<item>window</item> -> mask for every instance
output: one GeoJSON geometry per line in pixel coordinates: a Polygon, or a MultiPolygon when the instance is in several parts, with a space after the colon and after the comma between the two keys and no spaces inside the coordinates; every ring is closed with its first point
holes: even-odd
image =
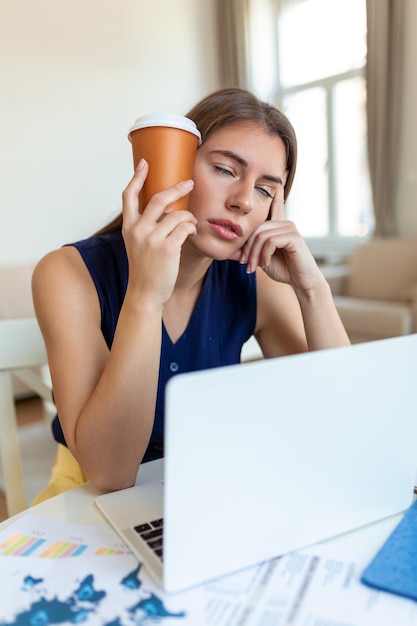
{"type": "Polygon", "coordinates": [[[346,252],[356,245],[359,238],[371,234],[373,226],[373,212],[367,160],[366,133],[366,88],[364,72],[366,57],[366,0],[253,0],[251,7],[250,35],[251,47],[251,81],[254,91],[278,105],[290,119],[296,130],[299,148],[297,174],[286,208],[288,218],[294,221],[316,255],[325,257],[346,252]]]}

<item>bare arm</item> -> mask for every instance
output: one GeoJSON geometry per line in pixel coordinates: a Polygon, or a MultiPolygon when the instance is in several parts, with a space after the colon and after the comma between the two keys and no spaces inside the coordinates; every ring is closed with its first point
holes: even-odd
{"type": "Polygon", "coordinates": [[[277,356],[346,345],[350,343],[333,302],[329,286],[323,277],[317,287],[309,292],[294,289],[289,285],[273,281],[263,270],[257,269],[258,310],[256,336],[266,358],[277,356]]]}
{"type": "Polygon", "coordinates": [[[349,345],[349,340],[335,307],[329,285],[320,271],[309,249],[293,223],[283,219],[283,189],[274,199],[271,211],[273,219],[261,225],[244,246],[241,259],[248,262],[248,271],[257,271],[257,279],[258,313],[256,335],[265,355],[270,356],[349,345]]]}
{"type": "Polygon", "coordinates": [[[107,347],[100,329],[100,309],[97,294],[89,274],[77,251],[72,248],[65,248],[47,255],[36,267],[33,278],[33,294],[36,313],[45,339],[58,412],[68,446],[93,484],[103,490],[121,489],[133,484],[151,433],[154,417],[161,345],[161,323],[163,306],[174,286],[177,274],[181,246],[186,237],[195,230],[195,219],[188,212],[175,212],[163,219],[159,219],[168,204],[188,192],[190,187],[178,185],[154,197],[141,216],[138,211],[138,194],[148,169],[142,166],[124,192],[124,223],[123,232],[129,263],[129,283],[118,321],[111,352],[107,347]]]}

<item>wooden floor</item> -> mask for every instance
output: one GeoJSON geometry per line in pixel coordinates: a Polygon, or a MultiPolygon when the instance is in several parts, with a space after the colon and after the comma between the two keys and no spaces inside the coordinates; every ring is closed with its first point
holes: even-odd
{"type": "MultiPolygon", "coordinates": [[[[41,400],[37,398],[29,398],[31,399],[19,400],[16,404],[17,421],[19,425],[22,425],[43,419],[43,409],[41,400]]],[[[7,518],[5,499],[3,494],[0,490],[0,522],[7,518]]]]}

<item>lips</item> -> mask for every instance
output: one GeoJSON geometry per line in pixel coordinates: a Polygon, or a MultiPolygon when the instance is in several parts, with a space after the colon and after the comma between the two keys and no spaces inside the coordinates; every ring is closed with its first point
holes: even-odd
{"type": "Polygon", "coordinates": [[[224,219],[209,219],[208,222],[210,226],[215,233],[222,238],[230,241],[238,238],[242,236],[243,231],[240,225],[235,223],[230,220],[224,219]]]}

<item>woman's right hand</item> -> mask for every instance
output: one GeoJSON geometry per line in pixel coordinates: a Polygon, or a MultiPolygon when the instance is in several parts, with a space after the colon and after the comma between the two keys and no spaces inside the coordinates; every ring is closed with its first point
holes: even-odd
{"type": "Polygon", "coordinates": [[[161,306],[168,300],[173,290],[178,275],[181,249],[188,236],[196,232],[196,219],[189,211],[169,211],[170,204],[191,192],[193,185],[193,180],[181,182],[153,196],[145,208],[139,207],[139,195],[148,173],[148,165],[145,160],[141,160],[130,182],[122,194],[123,204],[123,224],[122,231],[129,263],[129,293],[134,292],[158,301],[161,306]]]}

